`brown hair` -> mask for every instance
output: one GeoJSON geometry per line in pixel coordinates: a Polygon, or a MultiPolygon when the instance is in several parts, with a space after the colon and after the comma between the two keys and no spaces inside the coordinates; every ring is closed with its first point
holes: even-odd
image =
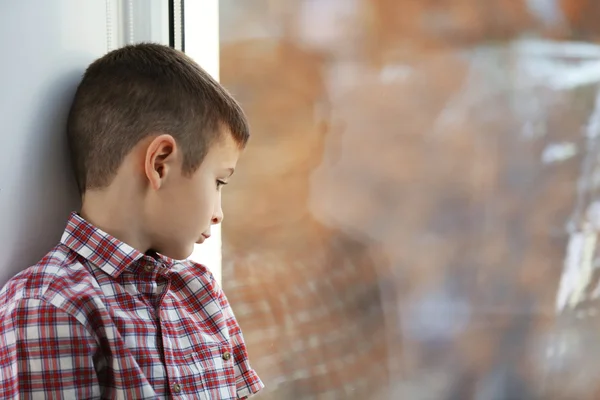
{"type": "Polygon", "coordinates": [[[90,189],[98,189],[109,185],[124,158],[140,140],[154,133],[169,133],[173,136],[183,152],[183,171],[189,175],[198,168],[212,144],[220,138],[220,124],[227,126],[240,147],[244,147],[249,137],[249,127],[242,109],[229,93],[205,71],[184,53],[163,45],[143,43],[124,47],[113,51],[98,59],[88,67],[78,88],[68,117],[67,134],[77,183],[81,194],[90,189]]]}

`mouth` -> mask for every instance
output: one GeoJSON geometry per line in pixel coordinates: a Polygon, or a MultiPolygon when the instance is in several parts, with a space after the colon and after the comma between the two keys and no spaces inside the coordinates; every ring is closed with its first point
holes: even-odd
{"type": "Polygon", "coordinates": [[[206,239],[210,238],[211,235],[209,234],[202,234],[198,241],[197,240],[196,244],[202,244],[206,239]]]}

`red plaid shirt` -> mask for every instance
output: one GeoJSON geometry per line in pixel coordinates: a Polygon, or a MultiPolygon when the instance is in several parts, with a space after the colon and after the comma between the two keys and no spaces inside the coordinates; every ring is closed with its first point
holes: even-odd
{"type": "Polygon", "coordinates": [[[124,399],[188,398],[193,399],[227,399],[246,398],[260,390],[264,386],[250,365],[241,331],[225,296],[210,273],[204,266],[188,261],[179,262],[157,255],[143,254],[89,224],[76,214],[72,214],[60,243],[36,265],[20,273],[8,282],[0,292],[0,397],[4,399],[21,398],[77,399],[81,398],[124,399]]]}

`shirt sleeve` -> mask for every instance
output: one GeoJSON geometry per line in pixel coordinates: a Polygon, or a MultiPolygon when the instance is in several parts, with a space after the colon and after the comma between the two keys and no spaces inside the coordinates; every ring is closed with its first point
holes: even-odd
{"type": "Polygon", "coordinates": [[[100,388],[93,360],[97,347],[95,340],[80,322],[72,316],[43,300],[37,299],[21,299],[6,305],[0,311],[0,391],[3,399],[36,398],[70,399],[79,398],[100,398],[100,388]]]}
{"type": "Polygon", "coordinates": [[[257,373],[252,368],[249,362],[247,351],[242,332],[229,303],[223,291],[213,278],[213,286],[217,289],[220,305],[226,318],[232,347],[232,351],[235,367],[237,395],[238,399],[245,399],[250,397],[260,391],[264,386],[257,373]]]}

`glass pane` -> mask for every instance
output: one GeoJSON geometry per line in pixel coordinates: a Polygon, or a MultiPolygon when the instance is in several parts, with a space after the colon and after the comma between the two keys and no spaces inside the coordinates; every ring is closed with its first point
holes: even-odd
{"type": "Polygon", "coordinates": [[[233,181],[224,193],[223,284],[245,333],[252,362],[267,386],[260,399],[594,399],[600,397],[600,331],[597,232],[600,227],[599,179],[600,102],[597,97],[600,78],[600,47],[590,43],[600,37],[600,3],[591,1],[497,0],[412,1],[384,0],[305,0],[301,1],[221,0],[221,81],[242,103],[253,127],[252,137],[233,181]]]}

